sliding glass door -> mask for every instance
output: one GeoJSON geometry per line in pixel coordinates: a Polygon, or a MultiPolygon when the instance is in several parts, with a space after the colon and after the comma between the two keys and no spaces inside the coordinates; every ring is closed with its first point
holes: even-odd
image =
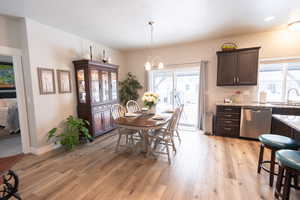
{"type": "Polygon", "coordinates": [[[192,126],[196,126],[198,119],[198,114],[199,84],[199,68],[183,68],[185,69],[163,70],[155,70],[150,72],[149,80],[150,90],[160,95],[160,100],[157,106],[157,110],[163,111],[169,109],[173,109],[177,107],[182,104],[184,104],[184,108],[182,116],[180,123],[183,125],[192,126]]]}

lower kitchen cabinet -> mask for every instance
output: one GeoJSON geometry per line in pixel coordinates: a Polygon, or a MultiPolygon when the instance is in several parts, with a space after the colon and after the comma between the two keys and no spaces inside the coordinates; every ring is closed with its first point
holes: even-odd
{"type": "Polygon", "coordinates": [[[240,123],[241,107],[218,106],[217,106],[217,110],[216,115],[214,118],[214,134],[218,136],[237,137],[239,137],[240,129],[240,123]]]}

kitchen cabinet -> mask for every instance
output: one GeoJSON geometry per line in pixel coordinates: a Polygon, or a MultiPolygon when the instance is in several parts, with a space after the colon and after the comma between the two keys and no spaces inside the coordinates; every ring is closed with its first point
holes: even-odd
{"type": "Polygon", "coordinates": [[[115,128],[112,118],[110,110],[112,105],[118,102],[118,65],[106,64],[100,62],[87,60],[78,60],[73,62],[75,69],[75,74],[77,93],[77,100],[78,104],[77,107],[78,117],[88,120],[90,124],[89,130],[91,135],[94,137],[101,135],[115,128]]]}
{"type": "Polygon", "coordinates": [[[240,123],[241,107],[232,106],[217,106],[216,113],[216,115],[214,119],[214,135],[220,136],[235,137],[239,137],[240,129],[240,123]]]}
{"type": "Polygon", "coordinates": [[[217,52],[218,61],[217,78],[217,86],[229,86],[252,85],[257,85],[258,64],[259,52],[260,47],[255,47],[251,48],[240,49],[229,51],[221,51],[217,52]]]}

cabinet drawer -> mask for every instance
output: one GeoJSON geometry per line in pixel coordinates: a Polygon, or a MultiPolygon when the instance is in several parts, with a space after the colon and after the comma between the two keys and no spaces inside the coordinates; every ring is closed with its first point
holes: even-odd
{"type": "Polygon", "coordinates": [[[239,137],[240,127],[238,126],[234,127],[230,126],[218,126],[217,129],[217,135],[221,136],[234,137],[239,137]]]}
{"type": "Polygon", "coordinates": [[[217,115],[220,120],[240,120],[240,114],[234,113],[218,113],[218,115],[217,115]]]}
{"type": "Polygon", "coordinates": [[[240,124],[240,120],[232,119],[219,119],[217,123],[219,126],[225,126],[236,127],[238,126],[239,128],[240,124]]]}
{"type": "Polygon", "coordinates": [[[217,114],[220,113],[227,113],[225,114],[231,113],[240,114],[241,112],[241,107],[229,106],[217,106],[217,114]]]}

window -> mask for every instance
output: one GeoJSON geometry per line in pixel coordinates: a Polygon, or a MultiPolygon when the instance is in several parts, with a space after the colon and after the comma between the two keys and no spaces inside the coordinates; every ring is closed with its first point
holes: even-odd
{"type": "MultiPolygon", "coordinates": [[[[267,100],[271,102],[274,101],[287,101],[287,96],[288,90],[292,88],[296,88],[300,93],[300,62],[298,63],[281,63],[265,64],[261,64],[259,72],[259,91],[263,91],[267,92],[267,100]]],[[[289,100],[300,101],[300,97],[296,93],[295,91],[291,91],[289,100]]]]}

